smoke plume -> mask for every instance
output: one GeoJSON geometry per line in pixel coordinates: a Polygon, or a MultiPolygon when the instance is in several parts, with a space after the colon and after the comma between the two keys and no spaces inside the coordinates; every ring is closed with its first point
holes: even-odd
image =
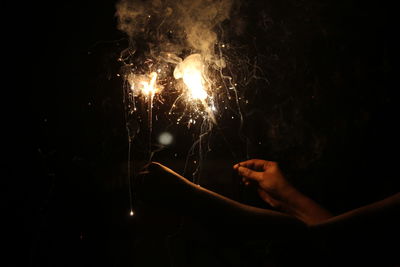
{"type": "Polygon", "coordinates": [[[216,43],[218,42],[217,35],[218,26],[230,17],[230,13],[232,9],[234,0],[153,0],[149,1],[135,0],[122,0],[117,3],[116,10],[116,15],[118,19],[118,29],[124,32],[129,36],[132,46],[137,46],[141,40],[147,44],[150,54],[155,57],[161,57],[172,63],[178,63],[179,59],[175,57],[181,55],[187,51],[194,53],[200,53],[206,61],[219,65],[214,49],[216,43]],[[165,57],[166,53],[170,56],[165,57]]]}

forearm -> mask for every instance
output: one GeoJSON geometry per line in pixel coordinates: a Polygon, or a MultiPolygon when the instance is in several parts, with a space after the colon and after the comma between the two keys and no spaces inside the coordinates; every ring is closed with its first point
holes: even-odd
{"type": "Polygon", "coordinates": [[[141,192],[141,198],[148,203],[152,203],[156,205],[164,205],[169,209],[175,210],[181,214],[188,215],[204,222],[209,225],[214,225],[222,227],[229,226],[234,226],[237,234],[249,235],[253,234],[259,237],[268,236],[269,238],[278,237],[292,237],[303,233],[306,229],[305,224],[293,217],[285,214],[242,204],[194,184],[164,166],[154,163],[150,165],[149,174],[142,177],[141,192]]]}
{"type": "Polygon", "coordinates": [[[313,225],[325,221],[329,219],[333,216],[330,212],[322,207],[317,203],[308,197],[303,194],[293,187],[287,190],[284,201],[283,199],[282,209],[289,214],[296,217],[304,222],[308,225],[313,225]]]}
{"type": "Polygon", "coordinates": [[[375,203],[350,211],[338,216],[333,217],[326,221],[309,227],[309,233],[317,240],[323,240],[329,252],[335,257],[340,265],[344,265],[343,262],[346,262],[346,266],[364,265],[373,266],[397,266],[399,263],[397,243],[400,237],[399,229],[400,221],[400,193],[375,203]]]}
{"type": "Polygon", "coordinates": [[[349,233],[365,230],[367,226],[376,232],[378,230],[397,230],[399,225],[400,203],[400,193],[397,194],[374,203],[353,210],[332,218],[315,226],[316,229],[324,229],[324,231],[330,231],[335,232],[339,229],[342,231],[349,233]]]}

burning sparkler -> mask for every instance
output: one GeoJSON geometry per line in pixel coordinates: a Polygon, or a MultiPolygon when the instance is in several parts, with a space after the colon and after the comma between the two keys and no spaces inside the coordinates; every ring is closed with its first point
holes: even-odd
{"type": "Polygon", "coordinates": [[[156,83],[158,74],[156,72],[152,72],[148,77],[144,76],[139,76],[138,78],[134,75],[129,75],[128,80],[131,85],[131,90],[133,91],[133,95],[143,95],[147,101],[148,109],[148,119],[149,141],[149,161],[151,160],[152,154],[151,142],[152,138],[152,125],[153,115],[152,117],[153,102],[155,94],[159,92],[160,90],[156,83]]]}
{"type": "Polygon", "coordinates": [[[130,74],[128,77],[128,81],[131,87],[134,96],[138,96],[141,95],[149,99],[153,98],[156,93],[160,91],[160,89],[156,84],[157,76],[158,76],[156,72],[150,72],[152,73],[148,76],[144,75],[140,75],[140,76],[134,74],[130,74]]]}
{"type": "Polygon", "coordinates": [[[208,115],[212,122],[215,124],[217,123],[212,109],[206,102],[207,99],[212,100],[212,98],[208,95],[207,91],[209,83],[205,76],[204,65],[202,58],[200,54],[192,54],[179,64],[175,67],[174,74],[175,79],[182,79],[186,86],[188,90],[188,94],[187,101],[189,102],[193,100],[196,101],[197,99],[201,103],[208,115]]]}
{"type": "MultiPolygon", "coordinates": [[[[197,169],[193,176],[197,173],[203,157],[209,150],[208,144],[205,150],[203,146],[209,139],[207,138],[222,117],[222,113],[230,107],[231,93],[235,93],[234,98],[238,102],[238,95],[235,88],[232,84],[232,73],[223,74],[222,70],[227,66],[221,48],[217,56],[215,49],[219,44],[218,37],[224,34],[221,26],[219,32],[215,31],[222,22],[229,19],[234,0],[221,0],[215,1],[201,0],[163,1],[119,0],[117,6],[118,28],[127,34],[130,47],[122,52],[120,61],[125,64],[123,70],[125,79],[130,87],[125,90],[127,113],[127,123],[135,113],[140,120],[141,117],[136,108],[136,104],[147,107],[149,140],[149,160],[151,160],[153,152],[151,148],[153,121],[153,103],[172,104],[168,115],[178,114],[176,125],[185,117],[188,127],[198,122],[194,136],[198,138],[189,150],[187,161],[194,153],[195,149],[199,151],[198,161],[193,161],[197,164],[197,169]],[[188,51],[193,51],[190,55],[186,57],[188,51]]],[[[129,136],[129,148],[132,141],[129,136]]],[[[224,43],[221,47],[226,48],[224,43]]]]}

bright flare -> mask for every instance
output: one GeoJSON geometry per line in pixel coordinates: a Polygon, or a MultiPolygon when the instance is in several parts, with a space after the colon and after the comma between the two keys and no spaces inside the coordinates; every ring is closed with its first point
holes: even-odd
{"type": "Polygon", "coordinates": [[[189,91],[190,97],[193,99],[205,100],[208,96],[206,91],[204,87],[203,68],[204,68],[200,54],[193,54],[188,56],[185,60],[178,64],[174,71],[174,76],[176,80],[182,78],[189,91]]]}
{"type": "Polygon", "coordinates": [[[152,97],[157,93],[158,93],[160,89],[157,85],[156,83],[158,74],[155,72],[153,72],[149,75],[140,75],[130,74],[127,79],[130,85],[130,87],[135,97],[136,96],[143,95],[143,96],[148,97],[148,96],[152,97]]]}
{"type": "Polygon", "coordinates": [[[156,81],[157,77],[157,73],[156,72],[152,72],[150,75],[151,79],[150,82],[145,81],[141,81],[140,83],[142,86],[142,88],[141,89],[143,94],[148,95],[153,95],[157,92],[157,88],[155,86],[156,81]]]}
{"type": "Polygon", "coordinates": [[[184,82],[189,89],[192,98],[194,99],[198,99],[202,100],[207,98],[207,94],[203,86],[203,79],[200,71],[193,69],[187,69],[184,71],[183,80],[184,82]]]}

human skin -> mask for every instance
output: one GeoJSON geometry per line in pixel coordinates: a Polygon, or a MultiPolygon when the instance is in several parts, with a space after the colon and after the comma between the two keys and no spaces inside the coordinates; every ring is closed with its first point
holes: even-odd
{"type": "MultiPolygon", "coordinates": [[[[391,244],[396,243],[399,237],[398,225],[400,225],[400,192],[382,200],[347,212],[336,216],[329,215],[324,219],[303,219],[303,215],[287,214],[284,210],[299,209],[286,207],[280,212],[258,208],[243,204],[206,189],[189,181],[185,178],[160,163],[151,162],[138,178],[139,198],[144,202],[180,215],[189,216],[203,223],[218,234],[251,240],[258,239],[278,240],[289,243],[295,243],[302,239],[315,244],[325,244],[324,252],[334,251],[334,255],[344,254],[343,259],[350,257],[368,262],[375,256],[375,260],[383,261],[379,253],[386,253],[384,258],[397,260],[397,253],[391,244]],[[353,252],[356,247],[359,253],[353,252]]],[[[264,183],[259,180],[265,190],[270,183],[264,183]]],[[[298,198],[296,197],[282,205],[287,205],[298,198]]],[[[270,169],[271,173],[278,174],[277,170],[270,169]]],[[[308,216],[313,216],[316,212],[308,212],[308,216]]],[[[308,198],[300,201],[314,202],[308,198]]],[[[281,184],[274,189],[286,185],[281,184]]],[[[315,203],[305,205],[319,205],[315,203]]],[[[273,201],[278,198],[276,194],[273,201]]]]}
{"type": "Polygon", "coordinates": [[[202,187],[193,183],[160,163],[153,162],[147,166],[146,171],[141,173],[139,184],[139,197],[145,202],[151,205],[161,206],[183,215],[187,215],[198,219],[210,225],[211,224],[223,228],[227,226],[235,226],[240,235],[240,229],[243,229],[243,235],[249,235],[253,233],[260,236],[276,237],[283,238],[286,236],[294,237],[293,236],[307,230],[305,224],[301,221],[292,216],[283,213],[251,206],[243,204],[202,187]]]}
{"type": "Polygon", "coordinates": [[[288,182],[282,173],[277,162],[258,159],[251,159],[234,165],[233,167],[243,179],[244,184],[248,185],[253,182],[257,187],[259,195],[262,199],[273,207],[297,218],[309,225],[317,224],[334,216],[332,214],[310,198],[303,194],[288,182]]]}

